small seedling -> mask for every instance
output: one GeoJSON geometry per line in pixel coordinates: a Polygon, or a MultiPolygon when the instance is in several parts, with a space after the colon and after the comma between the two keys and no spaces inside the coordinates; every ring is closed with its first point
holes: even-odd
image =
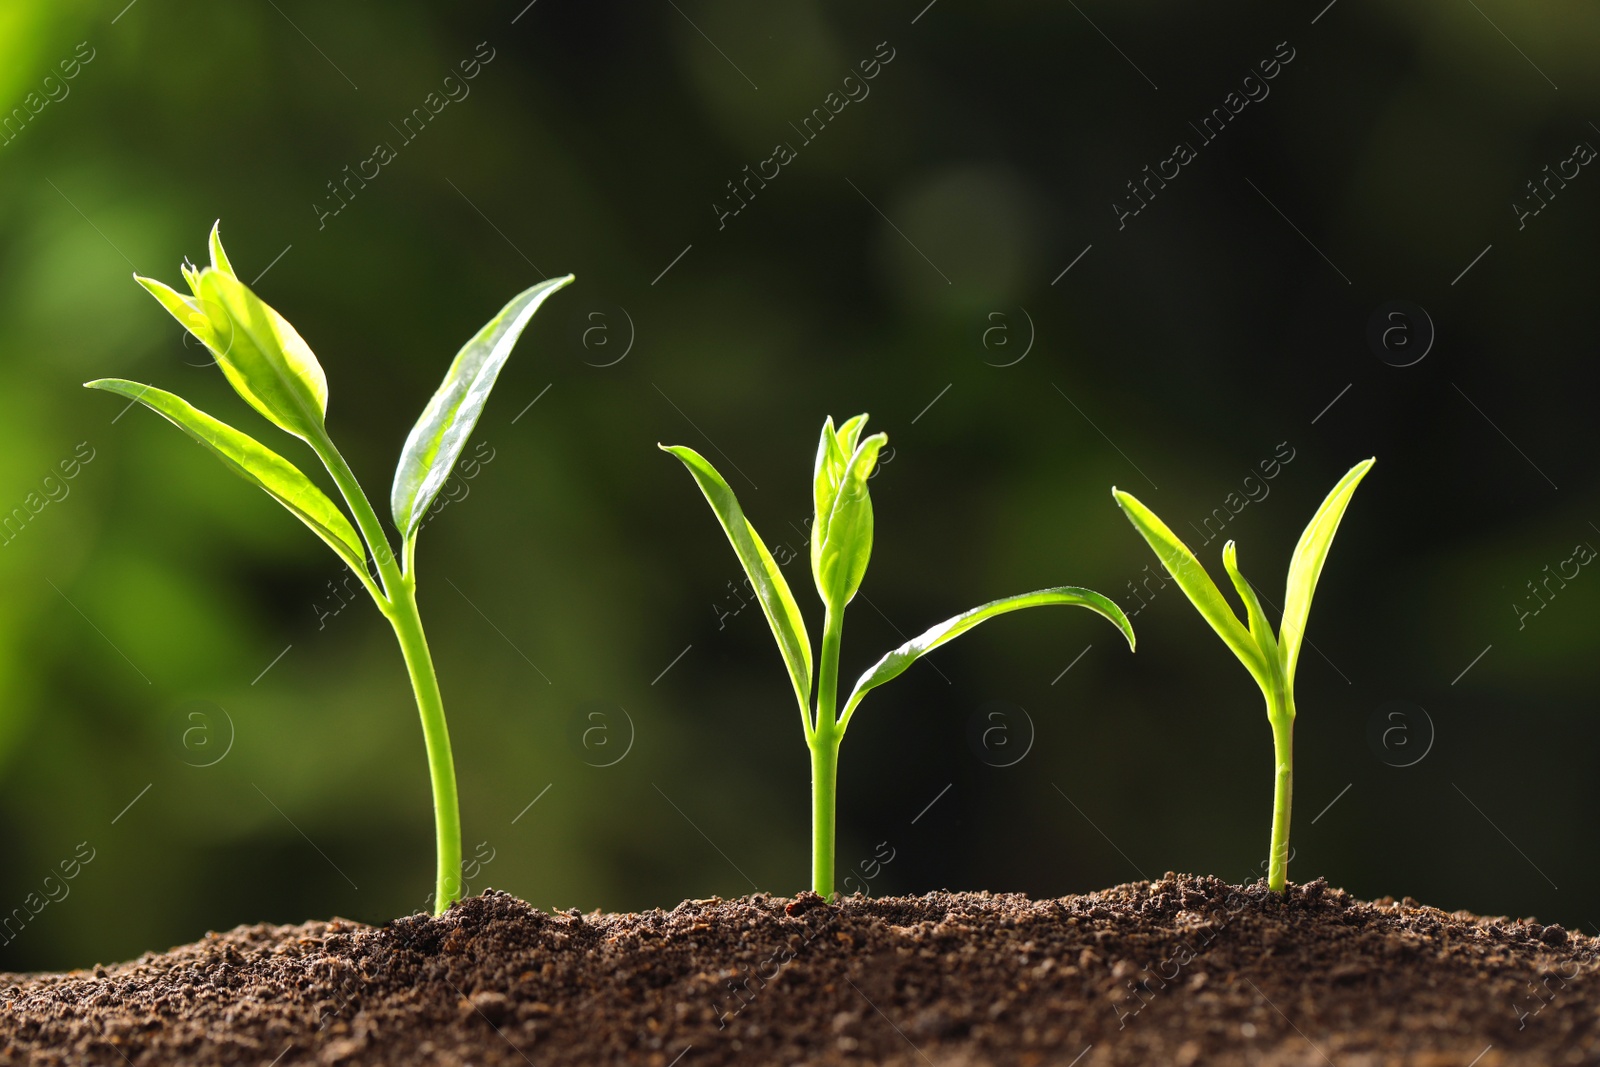
{"type": "Polygon", "coordinates": [[[818,668],[813,676],[812,647],[802,615],[781,570],[741,508],[730,486],[700,454],[684,446],[659,446],[682,460],[701,488],[733,546],[768,621],[793,683],[812,763],[813,829],[812,889],[824,898],[834,896],[837,766],[840,743],[865,693],[904,672],[919,658],[988,619],[1023,608],[1053,605],[1079,605],[1101,614],[1119,628],[1133,649],[1135,638],[1130,622],[1114,602],[1088,589],[1065,586],[1045,589],[989,602],[947,620],[883,656],[857,680],[841,710],[837,701],[839,660],[844,610],[860,588],[873,546],[873,514],[868,485],[887,435],[881,433],[860,439],[867,416],[862,413],[836,429],[830,416],[824,424],[816,460],[813,488],[815,510],[810,539],[811,569],[825,612],[818,668]]]}
{"type": "Polygon", "coordinates": [[[1256,593],[1238,569],[1235,541],[1229,540],[1223,548],[1223,563],[1247,613],[1247,630],[1191,550],[1152,512],[1131,494],[1112,488],[1114,498],[1191,602],[1251,673],[1265,696],[1275,749],[1275,797],[1268,871],[1269,889],[1278,893],[1286,890],[1293,773],[1294,676],[1313,594],[1338,525],[1356,488],[1376,460],[1370,458],[1354,466],[1330,492],[1299,539],[1290,562],[1280,629],[1275,638],[1256,593]]]}
{"type": "Polygon", "coordinates": [[[323,540],[355,573],[393,628],[408,669],[422,723],[433,792],[437,845],[436,912],[442,912],[461,895],[461,833],[455,772],[440,690],[416,603],[414,559],[419,528],[473,431],[500,371],[532,315],[550,294],[573,281],[572,275],[544,281],[516,296],[462,348],[405,442],[390,495],[391,513],[402,543],[399,561],[373,506],[325,429],[328,393],[324,371],[295,328],[236,278],[214,226],[209,237],[211,265],[199,270],[186,262],[181,269],[193,295],[185,296],[156,280],[134,276],[185,328],[205,345],[233,388],[265,419],[308,444],[337,486],[356,524],[296,466],[252,437],[196,409],[173,393],[123,379],[99,379],[85,386],[118,394],[156,411],[212,452],[228,469],[267,492],[323,540]]]}

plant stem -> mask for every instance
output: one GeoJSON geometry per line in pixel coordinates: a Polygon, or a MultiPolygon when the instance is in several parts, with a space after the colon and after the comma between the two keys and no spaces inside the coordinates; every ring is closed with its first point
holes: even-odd
{"type": "Polygon", "coordinates": [[[416,604],[414,579],[406,576],[395,591],[391,609],[386,612],[401,646],[412,684],[422,724],[429,765],[435,814],[437,863],[435,901],[435,914],[440,914],[460,897],[462,864],[459,801],[450,740],[440,690],[416,604]]]}
{"type": "Polygon", "coordinates": [[[443,912],[460,897],[461,888],[461,839],[459,801],[451,748],[441,694],[415,599],[415,576],[409,560],[412,546],[407,546],[407,569],[403,574],[381,524],[350,466],[325,434],[309,442],[330,473],[353,514],[381,578],[388,599],[378,601],[378,607],[392,625],[406,663],[421,720],[429,764],[436,828],[436,865],[435,915],[443,912]]]}
{"type": "Polygon", "coordinates": [[[819,737],[811,744],[813,808],[813,849],[812,872],[813,891],[826,899],[834,895],[835,862],[835,829],[837,764],[839,747],[837,735],[827,739],[819,737]]]}
{"type": "Polygon", "coordinates": [[[808,739],[812,758],[813,824],[813,850],[812,879],[814,892],[830,900],[834,895],[836,840],[836,794],[838,750],[842,735],[837,724],[837,673],[842,630],[842,613],[835,613],[830,605],[826,611],[817,686],[817,711],[814,731],[808,739]]]}
{"type": "Polygon", "coordinates": [[[1286,891],[1293,780],[1293,732],[1294,710],[1292,697],[1280,691],[1269,696],[1269,718],[1273,732],[1275,763],[1275,793],[1268,881],[1269,890],[1278,894],[1286,891]]]}

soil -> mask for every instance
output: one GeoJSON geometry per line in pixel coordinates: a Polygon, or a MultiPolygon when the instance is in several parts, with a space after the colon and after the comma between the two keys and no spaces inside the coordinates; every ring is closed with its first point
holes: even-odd
{"type": "Polygon", "coordinates": [[[848,898],[833,906],[813,895],[700,900],[641,914],[549,914],[493,890],[437,917],[411,916],[377,928],[347,921],[248,926],[124,964],[62,974],[0,975],[0,1063],[133,1065],[199,1063],[284,1067],[299,1064],[636,1064],[661,1067],[749,1064],[1039,1065],[1206,1064],[1468,1067],[1600,1063],[1600,940],[1533,922],[1438,911],[1410,900],[1362,902],[1318,880],[1276,898],[1264,888],[1172,875],[1055,901],[1012,895],[937,893],[915,898],[848,898]]]}

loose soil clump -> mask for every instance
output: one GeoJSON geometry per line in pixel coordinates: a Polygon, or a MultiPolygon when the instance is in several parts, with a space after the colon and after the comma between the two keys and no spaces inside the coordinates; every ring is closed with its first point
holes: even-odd
{"type": "Polygon", "coordinates": [[[458,904],[442,917],[411,916],[378,928],[341,920],[290,926],[251,925],[131,962],[62,974],[0,976],[0,1064],[224,1064],[636,1065],[678,1067],[736,1064],[1045,1065],[1293,1065],[1475,1067],[1600,1063],[1600,940],[1527,921],[1442,912],[1410,900],[1362,902],[1318,880],[1276,898],[1263,886],[1168,874],[1165,878],[1062,899],[942,892],[914,898],[847,898],[830,905],[814,895],[701,900],[638,914],[546,914],[507,894],[492,891],[458,904]]]}

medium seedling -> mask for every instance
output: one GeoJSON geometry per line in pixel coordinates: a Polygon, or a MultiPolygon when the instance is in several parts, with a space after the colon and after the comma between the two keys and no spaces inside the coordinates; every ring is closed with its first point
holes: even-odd
{"type": "Polygon", "coordinates": [[[867,486],[887,437],[883,433],[860,439],[867,416],[862,413],[836,429],[830,416],[824,424],[816,460],[813,488],[815,510],[810,539],[811,570],[825,611],[819,663],[813,676],[812,645],[802,616],[779,566],[743,512],[731,487],[700,454],[684,446],[659,446],[682,460],[701,488],[733,546],[768,621],[793,683],[812,763],[813,830],[812,879],[814,891],[825,898],[834,896],[837,762],[841,740],[866,692],[903,673],[919,658],[988,619],[1023,608],[1053,605],[1083,606],[1106,617],[1125,635],[1131,650],[1136,642],[1130,622],[1114,602],[1088,589],[1068,586],[1049,588],[989,602],[947,620],[883,656],[857,680],[841,710],[837,701],[839,660],[844,612],[862,583],[873,545],[873,511],[867,486]]]}
{"type": "Polygon", "coordinates": [[[432,783],[437,842],[436,912],[442,912],[461,895],[461,834],[456,779],[440,689],[418,611],[414,561],[419,528],[463,450],[507,358],[533,314],[550,294],[573,281],[572,275],[543,282],[517,295],[460,350],[445,377],[407,438],[394,479],[389,505],[402,544],[399,561],[373,506],[324,427],[329,395],[322,367],[295,328],[236,278],[214,226],[209,237],[211,265],[199,270],[186,262],[181,269],[192,293],[186,297],[157,280],[134,276],[211,353],[227,380],[245,401],[272,424],[307,443],[332,477],[356,524],[296,466],[252,437],[196,409],[175,394],[123,379],[99,379],[85,385],[124,396],[157,412],[211,451],[231,471],[265,491],[304,523],[350,567],[393,628],[408,669],[422,723],[432,783]]]}
{"type": "Polygon", "coordinates": [[[1133,525],[1155,551],[1159,559],[1202,616],[1243,663],[1262,690],[1273,735],[1276,762],[1274,807],[1268,869],[1269,889],[1282,893],[1287,885],[1288,846],[1293,780],[1293,725],[1296,714],[1294,696],[1295,671],[1313,594],[1338,525],[1356,488],[1376,460],[1370,458],[1352,468],[1330,492],[1299,539],[1290,562],[1280,629],[1275,637],[1255,591],[1239,571],[1235,541],[1229,540],[1223,548],[1223,564],[1246,611],[1248,630],[1193,553],[1156,515],[1130,494],[1113,488],[1113,496],[1133,525]]]}

